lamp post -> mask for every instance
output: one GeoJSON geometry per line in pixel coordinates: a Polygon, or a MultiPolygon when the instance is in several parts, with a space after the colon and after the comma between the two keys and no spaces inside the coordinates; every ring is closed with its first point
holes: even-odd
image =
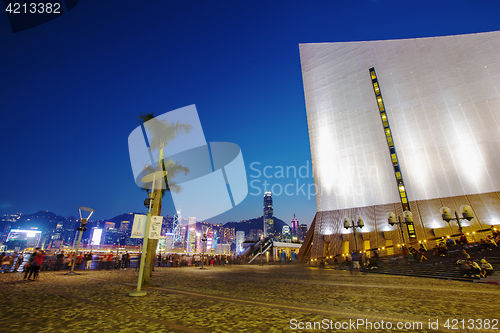
{"type": "Polygon", "coordinates": [[[87,230],[86,225],[87,221],[93,213],[94,209],[87,207],[79,207],[79,211],[81,223],[77,230],[79,231],[79,235],[72,264],[71,271],[66,274],[69,275],[75,275],[74,269],[76,262],[79,248],[83,232],[87,230]],[[85,211],[90,213],[86,218],[82,218],[82,211],[85,211]]]}
{"type": "Polygon", "coordinates": [[[450,221],[456,221],[459,227],[460,234],[461,233],[463,233],[463,230],[461,222],[462,220],[466,220],[470,221],[474,218],[471,207],[467,205],[463,205],[459,207],[462,214],[462,218],[460,217],[459,216],[457,211],[454,212],[455,217],[454,219],[451,215],[451,210],[447,207],[443,207],[439,210],[442,215],[442,219],[448,223],[449,225],[450,221]]]}
{"type": "Polygon", "coordinates": [[[260,266],[263,266],[262,260],[263,260],[262,256],[263,256],[262,250],[263,244],[263,235],[260,235],[260,256],[261,254],[260,266]]]}
{"type": "Polygon", "coordinates": [[[364,227],[364,222],[362,218],[358,216],[357,225],[356,225],[353,220],[351,225],[348,218],[345,218],[344,223],[344,228],[347,229],[352,228],[354,233],[354,237],[355,243],[356,252],[358,252],[358,249],[356,235],[356,228],[360,228],[360,229],[364,227]]]}
{"type": "Polygon", "coordinates": [[[207,238],[207,234],[205,233],[203,233],[202,239],[201,239],[203,243],[202,248],[202,253],[201,268],[199,269],[204,269],[204,259],[205,249],[207,238]]]}
{"type": "Polygon", "coordinates": [[[401,219],[399,215],[396,223],[396,216],[394,212],[392,212],[388,213],[388,221],[389,225],[393,226],[397,223],[399,225],[402,238],[403,244],[404,245],[406,241],[405,240],[404,233],[402,225],[407,224],[413,224],[413,221],[412,214],[410,211],[406,211],[403,213],[404,221],[401,221],[401,219]]]}

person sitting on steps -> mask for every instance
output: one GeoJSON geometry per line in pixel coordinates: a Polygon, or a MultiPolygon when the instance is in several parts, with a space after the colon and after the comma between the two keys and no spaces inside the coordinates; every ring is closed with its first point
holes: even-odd
{"type": "Polygon", "coordinates": [[[481,274],[480,272],[481,277],[486,277],[495,273],[494,272],[492,265],[484,258],[482,259],[481,260],[481,274]]]}

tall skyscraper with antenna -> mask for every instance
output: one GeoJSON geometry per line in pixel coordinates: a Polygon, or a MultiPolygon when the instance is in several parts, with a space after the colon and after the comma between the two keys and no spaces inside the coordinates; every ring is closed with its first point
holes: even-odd
{"type": "Polygon", "coordinates": [[[298,227],[299,223],[298,218],[297,220],[294,213],[294,217],[291,222],[291,236],[297,236],[298,227]]]}
{"type": "Polygon", "coordinates": [[[263,218],[263,223],[264,237],[267,237],[274,236],[274,223],[273,212],[272,193],[268,191],[269,192],[265,192],[264,197],[263,218]]]}

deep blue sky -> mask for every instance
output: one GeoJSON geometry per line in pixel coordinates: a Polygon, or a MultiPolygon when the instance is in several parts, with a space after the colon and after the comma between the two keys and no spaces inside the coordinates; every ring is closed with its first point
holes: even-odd
{"type": "MultiPolygon", "coordinates": [[[[6,13],[0,14],[0,80],[1,112],[0,133],[1,157],[0,214],[49,210],[63,216],[78,215],[78,205],[96,208],[94,219],[107,219],[126,212],[145,212],[142,202],[146,194],[135,185],[129,161],[127,137],[138,124],[136,115],[149,111],[157,115],[191,104],[196,104],[207,141],[226,141],[238,144],[242,150],[249,182],[255,179],[273,184],[296,183],[296,179],[256,178],[257,172],[250,169],[250,163],[258,162],[260,171],[266,166],[304,166],[311,161],[298,44],[310,42],[333,42],[428,37],[500,30],[500,1],[385,1],[379,0],[313,1],[170,1],[166,0],[124,1],[107,0],[103,1],[82,1],[68,13],[48,23],[14,34],[10,30],[6,13]]],[[[295,213],[301,223],[310,224],[315,214],[315,200],[301,194],[292,196],[274,196],[274,215],[289,222],[295,213]]],[[[208,221],[217,223],[262,216],[263,193],[256,195],[257,190],[250,187],[248,197],[235,208],[208,221]]],[[[171,200],[166,199],[162,215],[175,214],[171,200]]],[[[298,178],[300,185],[313,183],[311,165],[308,179],[298,178]]]]}

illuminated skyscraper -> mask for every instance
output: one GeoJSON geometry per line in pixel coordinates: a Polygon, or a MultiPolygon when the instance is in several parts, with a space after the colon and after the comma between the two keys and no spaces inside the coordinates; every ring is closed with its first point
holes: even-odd
{"type": "Polygon", "coordinates": [[[236,234],[236,253],[240,254],[243,250],[243,249],[242,245],[245,240],[245,232],[243,231],[237,231],[236,234]]]}
{"type": "Polygon", "coordinates": [[[298,218],[297,220],[294,213],[294,217],[291,222],[291,236],[297,236],[297,231],[299,223],[298,218]]]}
{"type": "Polygon", "coordinates": [[[274,235],[274,228],[273,209],[272,196],[271,192],[265,192],[264,197],[263,219],[264,238],[265,237],[269,237],[274,235]]]}
{"type": "Polygon", "coordinates": [[[115,223],[113,222],[105,222],[104,227],[104,231],[108,230],[109,229],[114,229],[115,227],[115,223]]]}
{"type": "Polygon", "coordinates": [[[306,236],[308,231],[308,226],[305,224],[300,224],[302,225],[298,225],[297,230],[297,239],[300,241],[304,241],[304,240],[306,236]]]}
{"type": "Polygon", "coordinates": [[[128,232],[131,226],[130,225],[130,221],[122,221],[120,225],[119,231],[122,233],[124,233],[128,232]]]}
{"type": "Polygon", "coordinates": [[[196,217],[189,217],[187,228],[186,245],[186,251],[189,253],[196,251],[196,217]]]}
{"type": "Polygon", "coordinates": [[[165,236],[165,250],[168,251],[173,250],[174,248],[174,234],[172,233],[167,233],[165,236]]]}
{"type": "Polygon", "coordinates": [[[291,235],[290,228],[288,225],[286,225],[282,227],[282,238],[286,240],[290,240],[291,239],[291,235]]]}

